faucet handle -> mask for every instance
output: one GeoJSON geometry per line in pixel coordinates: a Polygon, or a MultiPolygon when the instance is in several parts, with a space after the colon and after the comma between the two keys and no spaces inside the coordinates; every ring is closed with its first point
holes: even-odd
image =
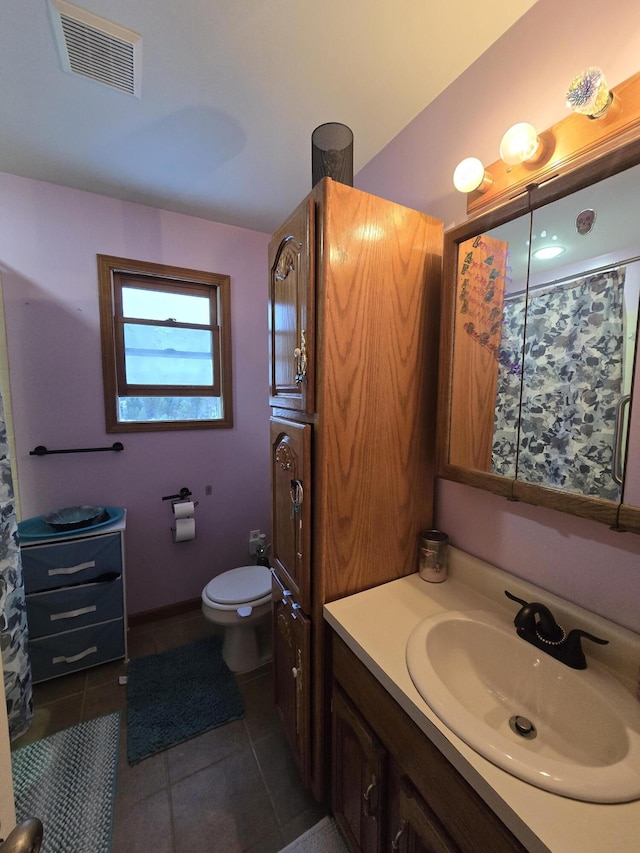
{"type": "Polygon", "coordinates": [[[583,637],[594,642],[598,644],[605,645],[609,643],[609,641],[595,636],[587,632],[580,629],[575,629],[570,632],[569,636],[573,635],[577,639],[583,637]]]}
{"type": "Polygon", "coordinates": [[[510,593],[509,591],[505,590],[505,595],[510,599],[522,605],[522,606],[526,606],[530,603],[510,593]]]}

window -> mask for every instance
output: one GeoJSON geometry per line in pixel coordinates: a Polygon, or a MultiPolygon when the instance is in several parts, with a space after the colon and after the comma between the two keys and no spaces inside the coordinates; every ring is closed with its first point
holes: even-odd
{"type": "Polygon", "coordinates": [[[233,425],[231,380],[230,281],[228,276],[106,256],[98,254],[98,269],[106,423],[107,433],[119,432],[229,427],[233,425]]]}

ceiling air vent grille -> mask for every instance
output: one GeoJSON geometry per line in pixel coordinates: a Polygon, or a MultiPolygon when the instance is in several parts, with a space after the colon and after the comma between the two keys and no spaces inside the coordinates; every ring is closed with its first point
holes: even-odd
{"type": "Polygon", "coordinates": [[[141,38],[138,34],[89,13],[62,0],[52,0],[52,16],[60,54],[64,70],[72,72],[136,96],[140,97],[140,78],[141,38]]]}

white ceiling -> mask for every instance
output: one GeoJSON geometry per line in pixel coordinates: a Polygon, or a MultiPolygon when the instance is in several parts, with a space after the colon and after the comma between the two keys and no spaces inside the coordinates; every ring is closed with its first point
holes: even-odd
{"type": "Polygon", "coordinates": [[[151,0],[79,0],[75,5],[142,35],[142,99],[62,70],[54,38],[47,0],[2,0],[0,15],[0,171],[271,233],[311,189],[311,133],[317,125],[331,121],[346,123],[354,131],[354,172],[358,171],[528,9],[536,0],[449,0],[438,4],[421,0],[151,0]]]}

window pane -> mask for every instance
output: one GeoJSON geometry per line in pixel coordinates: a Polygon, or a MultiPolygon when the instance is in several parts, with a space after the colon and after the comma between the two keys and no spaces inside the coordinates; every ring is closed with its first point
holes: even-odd
{"type": "Polygon", "coordinates": [[[170,319],[183,323],[194,323],[202,325],[209,325],[211,321],[210,312],[210,302],[208,297],[158,291],[152,291],[140,288],[122,287],[123,316],[130,318],[166,321],[170,319]]]}
{"type": "Polygon", "coordinates": [[[162,422],[212,420],[217,420],[223,417],[222,399],[218,397],[119,397],[118,401],[118,422],[162,422]]]}
{"type": "Polygon", "coordinates": [[[211,331],[141,325],[126,323],[124,328],[126,380],[128,384],[189,386],[196,385],[213,385],[212,335],[211,331]]]}

